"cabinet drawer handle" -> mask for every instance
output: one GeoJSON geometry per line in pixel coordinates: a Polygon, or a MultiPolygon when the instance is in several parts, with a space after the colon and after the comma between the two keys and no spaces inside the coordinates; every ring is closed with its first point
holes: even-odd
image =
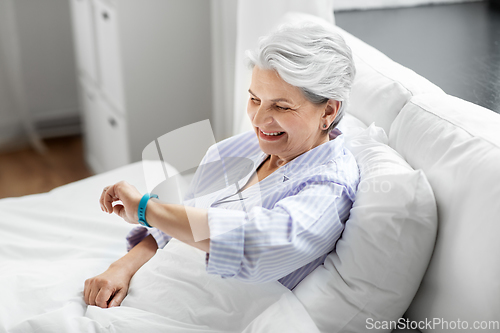
{"type": "Polygon", "coordinates": [[[104,20],[108,20],[109,18],[109,16],[107,12],[103,12],[102,15],[102,16],[104,20]]]}
{"type": "Polygon", "coordinates": [[[108,118],[108,121],[111,126],[112,127],[116,127],[117,125],[117,123],[115,119],[113,118],[108,118]]]}

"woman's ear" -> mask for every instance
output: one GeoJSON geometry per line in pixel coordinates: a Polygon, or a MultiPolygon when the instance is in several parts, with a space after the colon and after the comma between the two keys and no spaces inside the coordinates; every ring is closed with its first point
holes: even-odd
{"type": "Polygon", "coordinates": [[[336,100],[330,99],[326,103],[323,116],[324,121],[330,124],[334,121],[337,115],[340,108],[341,102],[336,100]]]}

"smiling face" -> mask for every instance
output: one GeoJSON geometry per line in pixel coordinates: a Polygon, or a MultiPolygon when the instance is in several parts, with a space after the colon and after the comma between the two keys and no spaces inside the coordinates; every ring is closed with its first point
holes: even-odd
{"type": "Polygon", "coordinates": [[[267,70],[254,66],[251,83],[249,91],[250,95],[247,108],[247,112],[259,140],[260,148],[267,154],[277,157],[285,163],[323,143],[328,142],[328,136],[323,132],[324,126],[332,123],[336,115],[339,103],[332,100],[322,104],[314,104],[305,98],[300,89],[287,83],[273,70],[267,70]]]}

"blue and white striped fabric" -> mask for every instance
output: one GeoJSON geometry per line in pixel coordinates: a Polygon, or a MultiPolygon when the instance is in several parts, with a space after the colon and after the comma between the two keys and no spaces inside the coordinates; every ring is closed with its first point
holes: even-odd
{"type": "MultiPolygon", "coordinates": [[[[199,168],[193,180],[192,189],[186,198],[185,205],[208,209],[210,236],[210,253],[207,257],[207,272],[226,278],[234,278],[253,283],[277,281],[292,290],[300,281],[324,261],[328,253],[332,251],[342,232],[354,199],[359,179],[359,171],[353,155],[345,149],[342,135],[299,156],[279,169],[257,184],[240,191],[267,156],[260,149],[255,132],[248,132],[223,141],[211,147],[202,161],[201,166],[224,160],[221,168],[199,168]],[[233,185],[227,180],[239,172],[231,169],[232,160],[227,157],[245,157],[251,166],[242,168],[241,159],[233,164],[233,168],[246,169],[233,185]],[[225,171],[225,186],[214,186],[213,183],[220,183],[217,174],[221,169],[225,171]]],[[[136,244],[150,232],[139,226],[128,235],[129,247],[136,244]]],[[[171,237],[158,230],[152,229],[151,232],[162,248],[171,237]]]]}

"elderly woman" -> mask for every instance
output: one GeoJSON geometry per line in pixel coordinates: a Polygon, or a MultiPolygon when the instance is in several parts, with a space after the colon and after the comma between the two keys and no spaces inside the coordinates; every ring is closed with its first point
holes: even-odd
{"type": "MultiPolygon", "coordinates": [[[[253,71],[249,92],[247,112],[253,126],[252,131],[224,140],[209,149],[202,164],[229,156],[243,157],[252,161],[253,168],[241,179],[242,189],[231,187],[206,196],[201,200],[188,200],[182,205],[165,204],[141,194],[131,185],[121,182],[105,188],[100,199],[102,210],[110,214],[114,212],[128,222],[148,226],[134,229],[128,239],[131,250],[101,274],[85,281],[84,297],[87,304],[106,308],[120,305],[127,293],[130,281],[136,271],[173,237],[207,253],[206,267],[207,273],[254,283],[276,281],[291,289],[323,262],[329,252],[333,251],[348,218],[359,180],[359,171],[353,156],[344,148],[343,135],[337,130],[331,133],[342,118],[355,72],[350,49],[340,36],[320,26],[305,25],[282,27],[261,40],[257,49],[247,54],[253,71]],[[194,231],[208,234],[200,241],[194,235],[194,231]]],[[[199,169],[195,177],[195,187],[213,181],[199,169]]]]}

